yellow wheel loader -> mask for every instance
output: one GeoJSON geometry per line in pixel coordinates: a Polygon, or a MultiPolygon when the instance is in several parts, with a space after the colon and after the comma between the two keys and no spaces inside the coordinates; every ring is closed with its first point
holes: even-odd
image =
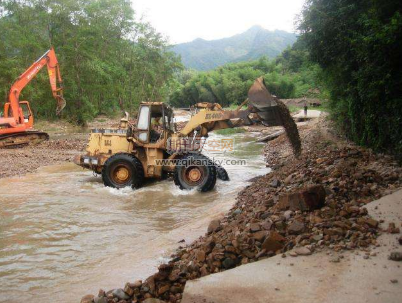
{"type": "Polygon", "coordinates": [[[216,130],[251,125],[259,122],[269,126],[284,125],[296,155],[300,154],[300,141],[298,135],[297,127],[284,104],[267,91],[262,77],[256,80],[249,91],[248,98],[235,110],[224,110],[218,103],[199,103],[194,106],[195,112],[187,123],[181,130],[177,131],[173,118],[173,111],[166,103],[156,102],[144,102],[140,104],[136,125],[129,124],[128,117],[121,119],[120,127],[115,129],[92,129],[85,155],[79,156],[74,160],[76,164],[102,175],[105,186],[120,188],[129,186],[133,188],[140,188],[146,178],[161,179],[169,175],[173,176],[175,184],[182,189],[191,189],[196,188],[201,191],[208,191],[214,188],[217,177],[223,180],[229,179],[226,171],[207,157],[200,153],[209,132],[216,130]],[[241,109],[246,105],[247,109],[241,109]]]}

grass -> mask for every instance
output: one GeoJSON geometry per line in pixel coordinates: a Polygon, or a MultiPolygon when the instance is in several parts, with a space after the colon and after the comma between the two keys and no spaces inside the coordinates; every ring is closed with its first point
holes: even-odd
{"type": "Polygon", "coordinates": [[[215,133],[221,135],[229,135],[238,133],[242,133],[246,132],[246,130],[242,128],[227,128],[229,129],[224,129],[216,130],[215,133]]]}
{"type": "Polygon", "coordinates": [[[291,114],[292,113],[297,112],[303,109],[300,107],[295,106],[291,105],[289,106],[288,107],[288,108],[291,114]]]}
{"type": "MultiPolygon", "coordinates": [[[[235,110],[237,109],[239,105],[235,104],[232,104],[228,107],[224,107],[224,110],[235,110]]],[[[240,109],[244,109],[248,107],[245,105],[240,109]]]]}

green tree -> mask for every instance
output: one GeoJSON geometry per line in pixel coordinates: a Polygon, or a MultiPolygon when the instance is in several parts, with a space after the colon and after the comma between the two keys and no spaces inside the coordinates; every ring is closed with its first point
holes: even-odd
{"type": "Polygon", "coordinates": [[[300,24],[301,38],[306,45],[312,60],[320,65],[323,69],[323,76],[330,92],[330,107],[333,113],[332,117],[348,136],[357,143],[369,146],[377,150],[393,151],[402,158],[402,49],[402,24],[401,3],[397,0],[382,1],[376,0],[363,1],[341,0],[337,1],[319,0],[309,0],[304,8],[300,24]]]}
{"type": "MultiPolygon", "coordinates": [[[[101,113],[110,114],[120,111],[135,111],[141,101],[152,100],[165,101],[170,93],[169,84],[173,81],[176,70],[181,69],[180,59],[169,51],[167,41],[148,24],[137,21],[129,0],[6,0],[0,3],[0,88],[5,100],[9,88],[14,79],[20,74],[52,44],[58,56],[64,81],[67,105],[63,115],[78,123],[83,123],[101,113]]],[[[51,96],[46,73],[41,73],[24,91],[22,97],[31,101],[36,116],[49,119],[54,117],[55,104],[51,96]]]]}
{"type": "Polygon", "coordinates": [[[310,89],[320,87],[320,83],[317,79],[320,69],[317,64],[312,63],[308,59],[308,51],[302,48],[298,49],[289,48],[282,55],[272,61],[265,57],[252,61],[228,64],[208,72],[204,72],[184,71],[177,76],[177,82],[179,83],[175,88],[170,97],[170,103],[175,106],[182,107],[187,107],[199,102],[216,102],[223,106],[238,105],[242,103],[247,97],[248,91],[256,78],[263,76],[267,85],[269,90],[280,98],[286,98],[301,97],[307,95],[310,89]]]}

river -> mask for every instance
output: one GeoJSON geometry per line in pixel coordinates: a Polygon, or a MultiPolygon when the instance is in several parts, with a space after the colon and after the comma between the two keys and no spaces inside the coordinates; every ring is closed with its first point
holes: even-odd
{"type": "MultiPolygon", "coordinates": [[[[83,295],[90,293],[97,294],[99,288],[107,290],[124,286],[125,282],[143,279],[154,272],[158,264],[168,259],[171,253],[180,245],[179,240],[184,239],[187,244],[204,233],[210,219],[227,211],[233,205],[236,195],[251,178],[268,172],[262,156],[263,143],[255,143],[255,136],[249,133],[232,135],[235,141],[234,151],[226,154],[225,158],[247,160],[246,166],[226,166],[231,182],[218,181],[215,189],[207,194],[194,191],[182,191],[169,180],[151,183],[138,190],[125,189],[119,190],[104,187],[99,177],[70,163],[62,165],[42,167],[36,173],[17,178],[0,179],[0,302],[56,302],[77,303],[83,295]]],[[[224,158],[221,154],[216,154],[214,158],[224,158]]],[[[222,136],[212,135],[216,139],[222,136]]]]}

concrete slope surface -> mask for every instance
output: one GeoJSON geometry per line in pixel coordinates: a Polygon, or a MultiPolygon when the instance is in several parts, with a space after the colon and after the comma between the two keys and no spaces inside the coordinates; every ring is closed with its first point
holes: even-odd
{"type": "MultiPolygon", "coordinates": [[[[331,302],[332,303],[358,302],[376,303],[380,302],[395,303],[402,303],[402,262],[390,261],[388,257],[391,251],[402,251],[402,246],[398,244],[399,234],[383,233],[378,239],[379,245],[370,247],[371,252],[358,251],[336,252],[329,250],[308,256],[292,257],[288,255],[285,259],[280,255],[264,260],[241,266],[231,270],[187,282],[182,303],[244,303],[248,302],[261,303],[331,302]]],[[[390,222],[394,222],[399,228],[402,221],[402,189],[378,200],[372,202],[366,206],[371,216],[378,220],[384,220],[381,226],[385,230],[390,222]]]]}

